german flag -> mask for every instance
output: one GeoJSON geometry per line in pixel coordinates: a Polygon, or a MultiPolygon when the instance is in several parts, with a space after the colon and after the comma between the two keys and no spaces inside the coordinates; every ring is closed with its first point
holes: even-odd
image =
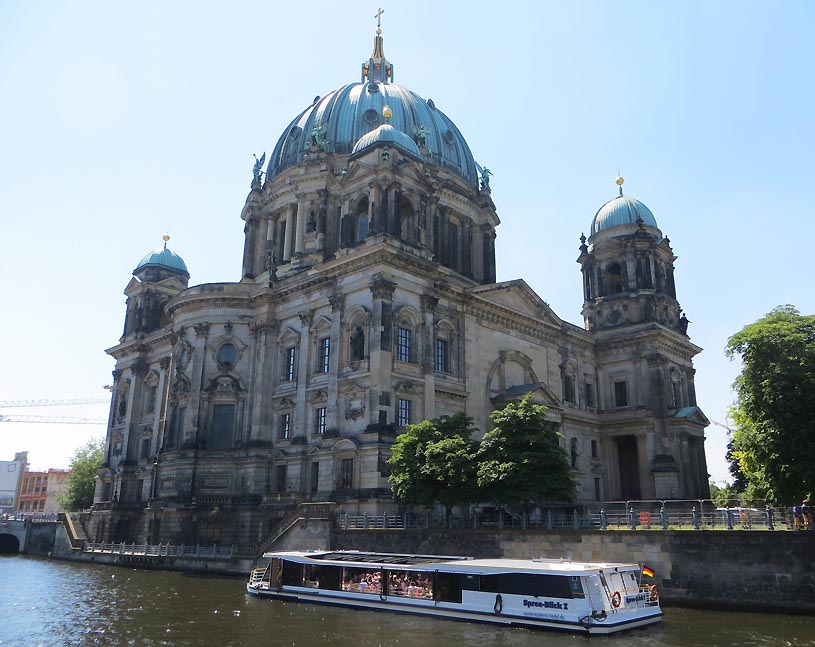
{"type": "Polygon", "coordinates": [[[653,578],[654,576],[654,571],[650,568],[646,566],[642,566],[642,575],[653,578]]]}

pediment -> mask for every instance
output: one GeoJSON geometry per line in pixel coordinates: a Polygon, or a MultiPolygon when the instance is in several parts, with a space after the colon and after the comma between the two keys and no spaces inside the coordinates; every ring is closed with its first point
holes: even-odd
{"type": "Polygon", "coordinates": [[[552,390],[543,382],[511,386],[491,398],[493,404],[499,404],[507,402],[519,402],[526,396],[531,394],[533,402],[537,404],[543,404],[548,409],[562,409],[562,404],[560,400],[552,390]]]}
{"type": "Polygon", "coordinates": [[[560,327],[563,323],[546,302],[539,297],[523,279],[481,286],[472,290],[472,295],[491,303],[554,326],[560,327]]]}
{"type": "Polygon", "coordinates": [[[698,406],[691,406],[680,409],[675,413],[673,414],[672,418],[678,420],[686,420],[691,423],[705,427],[710,425],[710,421],[701,410],[698,406]]]}
{"type": "Polygon", "coordinates": [[[157,282],[144,282],[134,275],[125,287],[124,292],[128,297],[147,288],[156,288],[165,293],[170,294],[177,294],[187,289],[183,283],[175,277],[169,277],[157,282]]]}

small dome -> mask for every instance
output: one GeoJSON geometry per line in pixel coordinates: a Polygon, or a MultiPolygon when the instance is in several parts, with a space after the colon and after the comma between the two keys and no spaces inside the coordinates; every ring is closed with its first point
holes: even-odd
{"type": "Polygon", "coordinates": [[[352,156],[361,153],[366,149],[382,143],[390,144],[399,149],[403,152],[420,160],[423,159],[418,147],[414,141],[406,134],[396,129],[388,123],[381,125],[372,131],[364,135],[357,141],[352,150],[352,156]]]}
{"type": "Polygon", "coordinates": [[[134,273],[145,267],[152,266],[158,266],[163,268],[177,271],[189,275],[187,267],[185,263],[181,257],[167,247],[165,241],[164,246],[156,249],[144,256],[135,269],[134,273]]]}
{"type": "Polygon", "coordinates": [[[625,225],[637,225],[637,220],[641,219],[644,226],[658,227],[656,220],[650,209],[641,202],[629,196],[620,195],[604,204],[597,212],[591,224],[591,235],[613,227],[625,225]]]}

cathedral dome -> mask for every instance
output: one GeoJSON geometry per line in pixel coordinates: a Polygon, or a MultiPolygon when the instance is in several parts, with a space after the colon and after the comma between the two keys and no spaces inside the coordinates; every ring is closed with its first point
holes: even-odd
{"type": "MultiPolygon", "coordinates": [[[[363,65],[361,82],[348,84],[322,97],[318,97],[289,124],[278,140],[267,167],[267,178],[273,178],[284,170],[302,162],[307,153],[321,151],[329,154],[349,155],[366,135],[371,134],[388,124],[398,133],[397,140],[409,147],[413,155],[420,151],[420,158],[454,172],[470,185],[478,187],[477,166],[467,143],[455,124],[429,100],[425,100],[417,94],[402,86],[392,83],[393,67],[384,57],[382,50],[382,36],[376,35],[373,55],[363,65]],[[387,106],[392,110],[386,125],[382,110],[387,106]],[[415,146],[410,147],[404,139],[410,140],[415,146]]],[[[386,134],[380,130],[378,137],[386,134]]]]}
{"type": "Polygon", "coordinates": [[[374,130],[364,135],[357,141],[352,150],[352,155],[356,155],[365,151],[365,150],[378,144],[389,144],[418,159],[419,161],[423,159],[420,151],[416,143],[406,134],[393,128],[388,122],[380,126],[374,130]]]}
{"type": "Polygon", "coordinates": [[[143,268],[150,266],[173,270],[179,272],[189,275],[187,267],[185,263],[181,257],[166,246],[170,236],[164,236],[164,246],[156,249],[144,256],[138,264],[134,272],[135,273],[143,268]]]}
{"type": "Polygon", "coordinates": [[[643,225],[658,228],[656,220],[650,209],[641,202],[629,196],[620,195],[606,203],[599,209],[591,223],[591,235],[610,228],[623,225],[637,225],[638,218],[642,220],[643,225]]]}

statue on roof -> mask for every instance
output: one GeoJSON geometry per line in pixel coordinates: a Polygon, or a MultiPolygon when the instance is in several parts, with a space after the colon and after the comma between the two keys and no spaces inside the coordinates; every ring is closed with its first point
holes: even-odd
{"type": "Polygon", "coordinates": [[[262,172],[262,167],[265,161],[265,151],[259,160],[255,154],[253,154],[256,160],[253,169],[253,179],[252,186],[258,185],[258,187],[261,183],[263,171],[262,172]]]}
{"type": "Polygon", "coordinates": [[[326,123],[318,122],[313,128],[310,139],[311,144],[319,148],[324,150],[329,141],[326,133],[327,127],[326,123]]]}
{"type": "Polygon", "coordinates": [[[481,177],[481,189],[489,189],[489,178],[494,174],[486,167],[480,167],[481,177]]]}
{"type": "Polygon", "coordinates": [[[423,125],[414,126],[414,140],[419,148],[427,148],[427,136],[430,134],[431,130],[423,125]]]}

